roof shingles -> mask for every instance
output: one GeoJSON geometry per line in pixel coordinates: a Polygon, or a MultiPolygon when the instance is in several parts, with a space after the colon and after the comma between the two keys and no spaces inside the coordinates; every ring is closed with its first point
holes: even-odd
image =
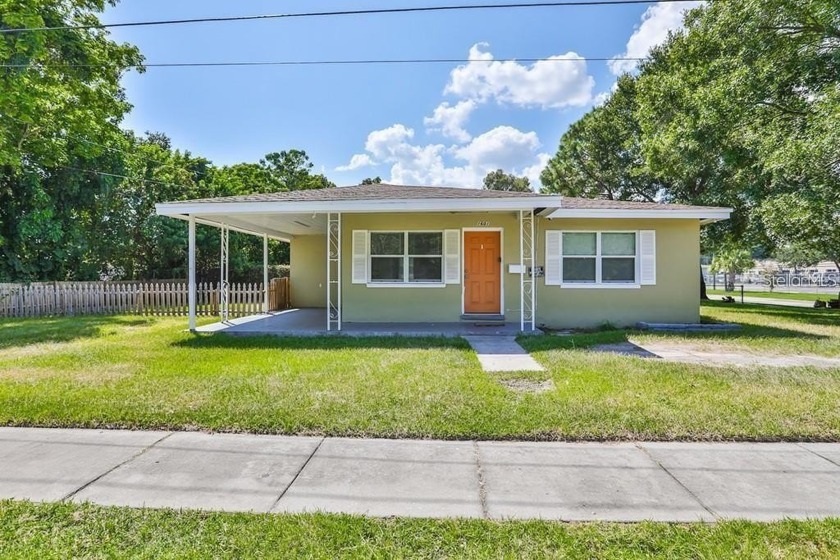
{"type": "MultiPolygon", "coordinates": [[[[360,185],[322,189],[260,193],[237,196],[176,201],[169,204],[218,203],[276,202],[317,202],[367,200],[371,201],[382,200],[471,199],[547,198],[557,199],[558,195],[548,195],[531,192],[513,192],[466,188],[392,185],[393,184],[360,185]]],[[[560,207],[570,209],[613,210],[655,210],[676,210],[709,209],[709,207],[661,203],[563,197],[560,207]]]]}

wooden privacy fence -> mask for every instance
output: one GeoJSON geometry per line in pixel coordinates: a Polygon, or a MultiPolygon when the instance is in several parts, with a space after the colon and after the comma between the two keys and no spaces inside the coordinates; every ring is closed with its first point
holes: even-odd
{"type": "MultiPolygon", "coordinates": [[[[114,314],[129,314],[183,316],[188,315],[188,287],[186,282],[50,282],[26,284],[0,284],[0,317],[31,317],[65,315],[114,314]]],[[[234,317],[256,314],[263,311],[264,292],[262,283],[233,283],[229,285],[229,316],[234,317]]],[[[197,283],[196,310],[198,316],[219,316],[219,283],[197,283]]],[[[290,304],[289,278],[277,278],[269,283],[269,310],[289,309],[290,304]]]]}
{"type": "Polygon", "coordinates": [[[269,281],[269,310],[280,310],[289,309],[291,306],[290,281],[288,277],[276,278],[269,281]]]}

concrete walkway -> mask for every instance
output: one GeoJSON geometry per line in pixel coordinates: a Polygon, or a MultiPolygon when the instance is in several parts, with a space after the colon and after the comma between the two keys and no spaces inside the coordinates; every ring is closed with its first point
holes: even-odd
{"type": "Polygon", "coordinates": [[[526,351],[516,342],[516,337],[512,336],[463,336],[476,353],[484,371],[489,372],[534,371],[544,371],[543,367],[526,351]]]}
{"type": "MultiPolygon", "coordinates": [[[[774,298],[756,297],[744,296],[744,303],[785,306],[794,307],[813,308],[813,301],[785,299],[781,298],[774,298]]],[[[819,299],[826,300],[836,296],[815,295],[814,300],[819,299]]],[[[736,298],[736,302],[740,302],[740,296],[732,296],[736,298]]]]}
{"type": "Polygon", "coordinates": [[[389,440],[190,433],[0,428],[0,497],[42,501],[85,501],[113,505],[266,512],[336,512],[382,516],[402,516],[634,521],[711,521],[728,518],[769,519],[840,516],[840,444],[750,443],[564,443],[389,440]]]}
{"type": "Polygon", "coordinates": [[[808,367],[832,369],[840,367],[840,357],[828,357],[793,354],[785,355],[755,354],[746,352],[710,350],[697,347],[686,341],[674,342],[654,342],[636,343],[627,341],[618,343],[598,345],[591,348],[595,351],[614,353],[645,358],[662,359],[667,361],[714,366],[728,366],[751,367],[759,366],[788,368],[793,367],[808,367]]]}

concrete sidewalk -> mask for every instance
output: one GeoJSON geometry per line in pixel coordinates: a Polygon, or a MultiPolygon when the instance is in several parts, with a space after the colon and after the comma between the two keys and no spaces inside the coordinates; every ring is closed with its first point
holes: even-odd
{"type": "Polygon", "coordinates": [[[460,442],[326,438],[190,433],[0,428],[0,498],[85,501],[113,505],[266,512],[338,512],[383,516],[407,516],[632,521],[711,521],[728,518],[763,520],[812,517],[840,516],[840,444],[750,443],[594,443],[460,442]]]}
{"type": "MultiPolygon", "coordinates": [[[[774,298],[758,297],[744,296],[744,303],[783,306],[809,308],[813,308],[813,301],[801,300],[795,300],[780,298],[774,298]]],[[[814,300],[819,299],[826,300],[836,296],[815,295],[814,300]]],[[[736,302],[740,302],[740,296],[732,296],[736,298],[736,302]]]]}

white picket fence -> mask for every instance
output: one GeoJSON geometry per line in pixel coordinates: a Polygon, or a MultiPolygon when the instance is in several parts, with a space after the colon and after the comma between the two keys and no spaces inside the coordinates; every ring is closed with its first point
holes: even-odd
{"type": "MultiPolygon", "coordinates": [[[[132,314],[174,316],[186,316],[188,312],[188,288],[186,282],[48,282],[25,284],[0,284],[0,317],[33,317],[67,315],[114,314],[132,314]]],[[[229,287],[229,315],[235,317],[256,314],[263,311],[264,293],[262,283],[231,283],[229,287]]],[[[197,315],[202,316],[219,316],[219,283],[198,283],[197,288],[197,315]]],[[[289,308],[289,278],[271,280],[269,301],[272,310],[289,308]]]]}

